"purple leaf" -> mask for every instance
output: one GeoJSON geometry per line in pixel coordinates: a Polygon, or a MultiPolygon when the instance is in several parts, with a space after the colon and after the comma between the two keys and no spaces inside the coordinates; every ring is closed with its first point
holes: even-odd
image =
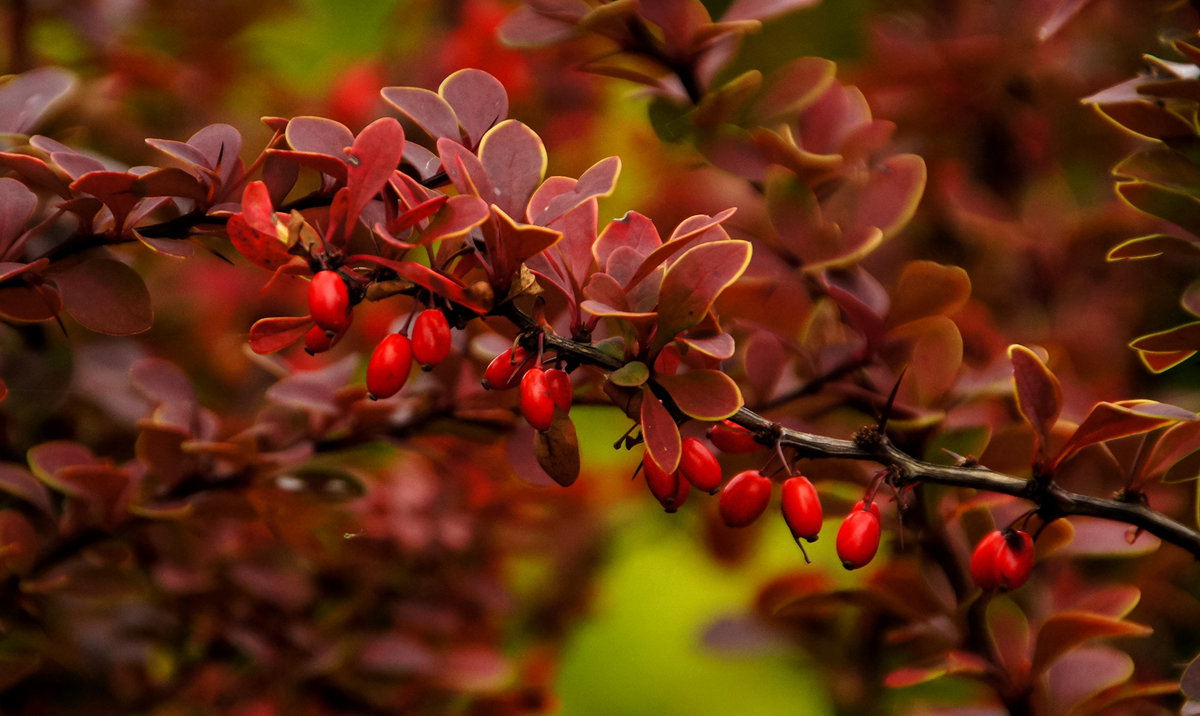
{"type": "Polygon", "coordinates": [[[197,400],[195,390],[189,378],[179,367],[168,361],[156,358],[145,358],[134,364],[130,370],[130,375],[133,385],[151,400],[157,403],[176,403],[195,404],[197,400]]]}
{"type": "Polygon", "coordinates": [[[27,224],[37,206],[37,196],[17,180],[5,177],[0,179],[0,258],[17,258],[8,256],[15,242],[24,232],[27,224]]]}
{"type": "Polygon", "coordinates": [[[90,258],[78,261],[64,261],[47,269],[45,275],[53,279],[62,295],[65,308],[80,324],[91,330],[110,335],[132,335],[149,329],[154,321],[149,293],[139,274],[133,269],[120,261],[104,258],[90,258]]]}
{"type": "Polygon", "coordinates": [[[0,463],[0,491],[24,501],[38,508],[44,514],[51,517],[54,513],[54,508],[48,491],[43,483],[38,481],[30,472],[17,465],[9,463],[0,463]]]}
{"type": "Polygon", "coordinates": [[[0,87],[0,133],[27,134],[49,113],[55,109],[75,88],[76,80],[73,74],[60,68],[42,67],[12,77],[0,87]]]}
{"type": "Polygon", "coordinates": [[[547,164],[547,154],[542,141],[532,129],[517,120],[505,120],[488,131],[480,143],[478,151],[479,160],[492,184],[494,191],[494,199],[483,196],[485,200],[492,201],[511,217],[521,219],[525,217],[527,204],[534,191],[543,180],[547,164]]]}
{"type": "Polygon", "coordinates": [[[383,98],[415,123],[435,140],[446,139],[456,142],[461,142],[461,134],[458,120],[452,107],[441,95],[425,89],[409,87],[386,87],[381,92],[383,98]]]}
{"type": "Polygon", "coordinates": [[[592,8],[582,0],[553,0],[546,2],[539,2],[537,8],[530,6],[520,6],[504,20],[498,31],[502,41],[510,45],[536,47],[555,43],[570,37],[579,32],[577,22],[586,15],[592,8]]]}
{"type": "Polygon", "coordinates": [[[468,68],[454,72],[443,81],[438,92],[450,106],[466,134],[471,146],[478,146],[485,133],[506,118],[508,111],[508,98],[505,88],[495,77],[481,70],[468,68]]]}
{"type": "Polygon", "coordinates": [[[29,187],[53,192],[64,199],[69,199],[72,195],[68,183],[45,162],[40,159],[26,155],[0,152],[0,167],[5,167],[14,171],[21,176],[29,187]]]}
{"type": "Polygon", "coordinates": [[[344,150],[354,144],[354,135],[348,128],[336,121],[320,117],[302,116],[290,120],[287,125],[285,136],[290,147],[297,152],[324,155],[337,158],[340,162],[345,156],[344,150]]]}
{"type": "Polygon", "coordinates": [[[544,205],[537,206],[536,195],[530,203],[529,212],[531,224],[548,225],[560,216],[570,211],[591,198],[608,196],[614,190],[621,166],[619,157],[613,156],[596,163],[581,175],[570,191],[560,193],[544,205]]]}
{"type": "Polygon", "coordinates": [[[447,174],[460,194],[472,194],[491,204],[495,201],[496,193],[493,184],[478,157],[456,141],[445,139],[439,139],[437,145],[439,156],[447,174]]]}

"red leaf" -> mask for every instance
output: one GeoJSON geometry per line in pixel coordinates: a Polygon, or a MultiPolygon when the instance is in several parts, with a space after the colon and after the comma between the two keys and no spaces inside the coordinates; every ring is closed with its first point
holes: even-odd
{"type": "Polygon", "coordinates": [[[884,682],[889,688],[901,688],[928,682],[946,676],[959,676],[982,677],[989,673],[991,665],[983,658],[970,652],[954,650],[947,652],[944,659],[933,666],[925,667],[902,667],[888,674],[884,682]]]}
{"type": "Polygon", "coordinates": [[[702,369],[675,375],[657,375],[654,380],[668,392],[680,411],[693,418],[704,421],[716,421],[732,416],[743,404],[742,397],[736,383],[724,373],[718,370],[702,369]]]}
{"type": "Polygon", "coordinates": [[[1165,234],[1154,234],[1126,240],[1111,249],[1106,256],[1108,261],[1115,261],[1135,259],[1151,258],[1163,255],[1192,257],[1200,256],[1200,245],[1194,242],[1181,237],[1165,234]]]}
{"type": "Polygon", "coordinates": [[[91,451],[83,445],[75,442],[62,440],[42,443],[30,448],[25,455],[30,467],[36,477],[44,482],[50,482],[59,471],[69,466],[94,464],[96,460],[91,451]]]}
{"type": "Polygon", "coordinates": [[[226,232],[236,250],[257,266],[272,271],[289,262],[292,258],[283,242],[276,236],[257,231],[250,227],[242,214],[236,214],[229,217],[226,226],[226,232]]]}
{"type": "Polygon", "coordinates": [[[674,472],[678,465],[682,449],[681,437],[676,423],[661,401],[651,393],[648,388],[642,388],[643,397],[640,414],[642,430],[647,452],[658,466],[668,473],[674,472]]]}
{"type": "Polygon", "coordinates": [[[1130,400],[1115,403],[1103,402],[1096,404],[1064,445],[1051,463],[1050,471],[1086,446],[1118,438],[1139,434],[1182,421],[1198,421],[1196,414],[1172,406],[1147,400],[1130,400]]]}
{"type": "Polygon", "coordinates": [[[43,483],[38,481],[30,472],[17,465],[9,463],[0,463],[0,491],[24,501],[38,508],[44,515],[51,516],[55,513],[49,493],[43,483]]]}
{"type": "Polygon", "coordinates": [[[652,350],[656,351],[675,338],[677,334],[697,324],[704,318],[713,302],[723,289],[739,278],[750,262],[751,248],[750,242],[731,240],[701,244],[687,251],[666,270],[659,291],[658,316],[658,330],[652,350]]]}
{"type": "Polygon", "coordinates": [[[314,324],[311,316],[283,316],[281,317],[269,317],[260,319],[253,324],[249,333],[249,343],[254,352],[260,354],[267,354],[276,352],[300,340],[314,324]]]}
{"type": "Polygon", "coordinates": [[[420,231],[419,244],[426,245],[436,241],[461,236],[485,222],[490,217],[490,210],[484,202],[475,196],[453,196],[441,206],[426,227],[420,231]]]}
{"type": "Polygon", "coordinates": [[[149,292],[139,274],[133,269],[120,261],[104,258],[90,258],[85,260],[61,262],[47,269],[45,275],[53,279],[62,295],[65,308],[80,324],[91,330],[110,335],[132,335],[149,329],[154,321],[149,292]]]}
{"type": "Polygon", "coordinates": [[[1045,449],[1049,442],[1049,434],[1057,420],[1062,404],[1062,391],[1057,379],[1034,352],[1023,346],[1014,344],[1009,347],[1008,353],[1013,365],[1013,378],[1018,410],[1034,430],[1036,438],[1036,451],[1040,458],[1045,458],[1045,449]]]}
{"type": "Polygon", "coordinates": [[[438,92],[451,107],[472,146],[477,146],[486,132],[506,118],[508,110],[508,98],[505,88],[495,77],[481,70],[470,68],[457,71],[447,77],[440,86],[438,92]]]}
{"type": "Polygon", "coordinates": [[[528,224],[519,224],[497,206],[492,208],[497,217],[501,256],[496,257],[493,267],[498,278],[502,280],[512,275],[522,262],[554,245],[562,238],[562,234],[555,230],[528,224]]]}
{"type": "Polygon", "coordinates": [[[154,170],[137,178],[133,187],[133,194],[140,196],[148,196],[181,197],[191,199],[198,202],[205,202],[209,196],[209,189],[193,176],[184,170],[172,167],[154,170]]]}
{"type": "Polygon", "coordinates": [[[364,128],[355,140],[348,156],[349,165],[348,172],[349,202],[345,224],[347,237],[363,209],[386,185],[390,176],[399,166],[405,141],[404,132],[398,121],[390,117],[379,119],[364,128]]]}
{"type": "Polygon", "coordinates": [[[0,166],[6,167],[14,171],[21,176],[29,187],[47,190],[55,193],[63,199],[69,199],[72,195],[67,182],[44,161],[37,158],[25,155],[0,152],[0,166]]]}
{"type": "Polygon", "coordinates": [[[680,223],[667,242],[658,247],[645,257],[626,285],[631,288],[651,273],[672,256],[686,248],[689,243],[704,236],[711,230],[717,231],[716,238],[722,240],[728,239],[728,235],[718,226],[735,212],[737,208],[729,208],[711,217],[703,215],[689,217],[680,223]]]}
{"type": "Polygon", "coordinates": [[[496,204],[509,216],[523,219],[526,215],[526,207],[534,191],[543,180],[548,160],[544,145],[536,133],[526,125],[516,120],[507,120],[488,130],[479,145],[478,157],[495,191],[494,198],[482,197],[496,204]]]}
{"type": "Polygon", "coordinates": [[[1093,638],[1112,637],[1147,636],[1154,630],[1146,626],[1099,614],[1073,611],[1057,612],[1047,618],[1038,631],[1031,672],[1032,678],[1037,678],[1059,658],[1093,638]]]}
{"type": "Polygon", "coordinates": [[[125,172],[107,171],[91,171],[81,176],[71,184],[71,188],[76,191],[91,194],[101,200],[113,213],[115,228],[119,231],[124,229],[126,218],[140,199],[131,192],[138,177],[125,172]]]}
{"type": "Polygon", "coordinates": [[[887,314],[888,324],[893,327],[931,316],[949,315],[965,304],[970,295],[971,283],[967,272],[958,266],[949,266],[930,261],[911,261],[905,265],[893,294],[891,311],[887,314]]]}
{"type": "Polygon", "coordinates": [[[622,218],[611,221],[601,232],[593,246],[592,250],[598,266],[603,270],[607,270],[610,257],[615,250],[624,247],[633,250],[640,256],[644,257],[663,244],[656,228],[651,220],[635,211],[629,211],[622,218]]]}
{"type": "Polygon", "coordinates": [[[356,255],[346,259],[347,263],[362,261],[372,262],[390,268],[400,276],[449,300],[482,314],[490,310],[491,306],[469,294],[464,286],[452,277],[441,274],[423,265],[408,261],[394,261],[371,255],[356,255]]]}

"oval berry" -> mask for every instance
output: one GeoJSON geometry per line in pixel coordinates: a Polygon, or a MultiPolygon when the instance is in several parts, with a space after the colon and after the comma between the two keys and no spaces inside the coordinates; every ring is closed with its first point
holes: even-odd
{"type": "Polygon", "coordinates": [[[435,309],[426,309],[417,316],[413,325],[411,336],[413,356],[423,369],[428,370],[443,361],[449,354],[451,347],[451,330],[443,312],[435,309]]]}
{"type": "Polygon", "coordinates": [[[388,335],[377,345],[370,358],[367,366],[366,381],[369,396],[373,399],[382,399],[390,397],[398,392],[406,382],[411,371],[412,359],[411,341],[401,333],[393,333],[388,335]]]}
{"type": "Polygon", "coordinates": [[[523,374],[528,356],[528,352],[522,346],[502,352],[486,366],[482,380],[482,384],[485,389],[505,390],[514,388],[518,385],[523,374]]]}
{"type": "Polygon", "coordinates": [[[996,558],[1005,541],[1003,534],[1000,530],[994,530],[980,540],[973,553],[969,564],[969,568],[973,581],[981,588],[985,590],[996,589],[1000,585],[996,567],[996,558]]]}
{"type": "Polygon", "coordinates": [[[781,492],[783,516],[795,540],[804,539],[809,542],[815,541],[822,526],[823,513],[818,494],[810,480],[800,474],[790,478],[783,483],[781,492]]]}
{"type": "Polygon", "coordinates": [[[679,466],[679,470],[683,477],[693,486],[710,494],[714,494],[720,486],[723,477],[719,463],[710,450],[700,441],[692,437],[683,438],[679,466]]]}
{"type": "Polygon", "coordinates": [[[734,475],[721,492],[718,505],[720,514],[725,524],[731,527],[742,527],[753,523],[765,510],[770,500],[772,489],[772,481],[756,470],[748,470],[734,475]]]}
{"type": "Polygon", "coordinates": [[[685,480],[680,478],[679,471],[669,473],[665,471],[654,462],[652,458],[648,456],[643,458],[642,469],[648,486],[651,492],[668,513],[674,513],[684,502],[690,490],[690,484],[685,480]]]}
{"type": "Polygon", "coordinates": [[[840,526],[836,542],[837,553],[844,567],[849,570],[857,569],[869,563],[877,552],[881,536],[880,514],[877,506],[873,502],[868,509],[863,501],[859,501],[840,526]]]}
{"type": "Polygon", "coordinates": [[[330,270],[322,270],[315,274],[309,286],[308,299],[310,314],[318,326],[331,336],[345,331],[350,322],[350,302],[348,287],[338,272],[330,270]]]}
{"type": "Polygon", "coordinates": [[[709,429],[708,438],[717,448],[726,453],[739,454],[754,452],[764,447],[754,439],[754,434],[745,428],[729,420],[724,420],[709,429]]]}
{"type": "Polygon", "coordinates": [[[545,373],[540,367],[535,366],[526,372],[520,382],[520,396],[519,405],[522,414],[530,425],[539,431],[546,431],[550,426],[554,416],[555,405],[546,382],[545,373]]]}
{"type": "Polygon", "coordinates": [[[345,334],[345,330],[332,336],[327,333],[319,326],[314,325],[305,335],[305,351],[310,355],[316,355],[327,351],[337,344],[345,334]]]}
{"type": "Polygon", "coordinates": [[[994,567],[996,579],[1000,588],[1007,590],[1019,588],[1029,579],[1034,562],[1034,548],[1031,536],[1026,532],[1019,530],[1005,530],[1002,543],[995,557],[994,567]]]}
{"type": "Polygon", "coordinates": [[[556,407],[565,413],[569,412],[573,398],[573,386],[569,375],[562,369],[555,368],[545,371],[545,380],[552,399],[556,407]]]}

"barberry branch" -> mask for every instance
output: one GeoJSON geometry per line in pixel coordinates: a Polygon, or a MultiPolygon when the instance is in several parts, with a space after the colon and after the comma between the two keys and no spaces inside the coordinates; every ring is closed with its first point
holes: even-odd
{"type": "MultiPolygon", "coordinates": [[[[1045,520],[1073,516],[1094,517],[1127,524],[1186,550],[1200,560],[1200,531],[1190,528],[1151,508],[1143,502],[1092,496],[1065,489],[1051,479],[1043,482],[997,472],[981,466],[943,466],[917,459],[900,450],[882,435],[875,440],[860,441],[841,439],[784,428],[758,413],[743,407],[730,420],[754,432],[765,446],[777,439],[780,445],[792,448],[801,457],[816,459],[839,459],[874,462],[891,470],[897,487],[919,483],[932,483],[1004,494],[1031,501],[1045,520]]],[[[608,370],[614,370],[622,366],[619,360],[589,345],[548,333],[545,337],[545,346],[563,356],[608,370]]],[[[540,330],[534,319],[510,302],[499,307],[496,312],[510,320],[522,332],[540,330]]]]}

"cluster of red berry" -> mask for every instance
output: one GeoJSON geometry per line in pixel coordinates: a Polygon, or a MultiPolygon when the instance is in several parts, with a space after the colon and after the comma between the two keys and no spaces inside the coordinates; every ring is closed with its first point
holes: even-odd
{"type": "Polygon", "coordinates": [[[500,353],[485,369],[482,383],[485,389],[504,390],[520,386],[519,408],[526,421],[538,431],[545,431],[551,426],[557,409],[564,414],[569,413],[573,398],[573,386],[568,372],[556,367],[544,370],[535,353],[518,346],[500,353]]]}
{"type": "MultiPolygon", "coordinates": [[[[451,347],[451,330],[444,313],[440,310],[429,308],[418,314],[411,327],[411,336],[399,331],[385,336],[375,348],[367,365],[366,384],[371,399],[384,399],[395,395],[407,382],[414,359],[427,371],[448,357],[451,347]]],[[[315,325],[306,336],[306,349],[311,355],[330,349],[344,335],[352,320],[352,298],[347,284],[338,270],[320,270],[314,275],[309,287],[308,298],[310,313],[315,325]]]]}
{"type": "MultiPolygon", "coordinates": [[[[682,505],[692,486],[710,494],[720,493],[718,509],[723,522],[729,527],[744,527],[754,523],[766,510],[772,497],[774,482],[763,470],[751,469],[736,474],[721,488],[723,478],[719,463],[711,451],[698,439],[683,438],[679,466],[673,473],[666,472],[648,456],[643,458],[641,469],[650,490],[668,512],[674,512],[682,505]]],[[[870,563],[878,548],[881,534],[880,511],[874,501],[862,500],[857,503],[840,528],[837,539],[837,552],[846,569],[855,569],[870,563]]],[[[808,477],[794,473],[783,482],[781,492],[783,517],[797,543],[815,541],[822,526],[824,515],[817,490],[808,477]]],[[[723,452],[739,454],[752,452],[763,448],[752,432],[726,419],[716,424],[708,431],[709,440],[723,452]]]]}

